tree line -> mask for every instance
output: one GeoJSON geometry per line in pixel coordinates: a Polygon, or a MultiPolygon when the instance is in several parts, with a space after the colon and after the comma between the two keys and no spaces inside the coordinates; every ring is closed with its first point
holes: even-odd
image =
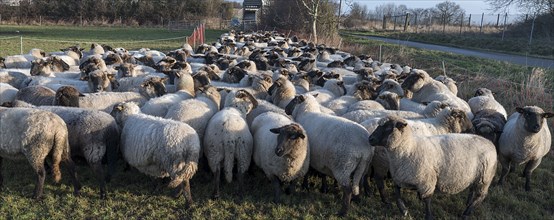
{"type": "Polygon", "coordinates": [[[204,0],[200,1],[196,0],[54,0],[21,0],[19,6],[12,6],[5,4],[0,4],[0,14],[3,16],[4,20],[9,19],[23,23],[27,20],[36,19],[40,17],[51,20],[61,20],[78,22],[82,18],[90,21],[99,20],[111,23],[117,20],[121,20],[137,22],[140,25],[152,24],[156,25],[168,20],[200,20],[206,18],[220,18],[226,20],[231,19],[233,15],[233,8],[240,7],[240,3],[232,2],[226,2],[223,0],[204,0]]]}

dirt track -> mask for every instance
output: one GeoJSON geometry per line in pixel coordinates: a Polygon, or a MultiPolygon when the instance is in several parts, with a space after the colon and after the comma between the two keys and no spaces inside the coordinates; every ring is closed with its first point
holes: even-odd
{"type": "Polygon", "coordinates": [[[358,35],[351,35],[354,36],[374,40],[385,41],[383,42],[402,45],[430,50],[434,50],[459,54],[478,57],[500,61],[503,61],[521,65],[537,67],[541,67],[553,69],[554,67],[554,60],[530,57],[508,54],[480,51],[471,50],[452,47],[430,44],[408,41],[387,38],[370,36],[358,35]]]}

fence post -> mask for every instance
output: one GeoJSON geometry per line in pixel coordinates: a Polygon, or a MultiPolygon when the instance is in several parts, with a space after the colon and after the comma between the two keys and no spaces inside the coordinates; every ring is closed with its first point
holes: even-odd
{"type": "Polygon", "coordinates": [[[444,35],[445,31],[446,21],[446,17],[444,17],[443,20],[443,31],[442,31],[444,35]]]}
{"type": "Polygon", "coordinates": [[[384,15],[383,18],[383,22],[382,29],[385,30],[386,30],[386,15],[384,15]]]}
{"type": "Polygon", "coordinates": [[[406,32],[408,25],[409,13],[406,13],[406,16],[404,26],[404,32],[406,32]]]}
{"type": "Polygon", "coordinates": [[[507,12],[505,15],[503,27],[502,38],[502,42],[504,39],[506,27],[507,17],[507,12]]]}
{"type": "Polygon", "coordinates": [[[419,32],[418,31],[418,25],[417,20],[418,22],[417,18],[418,20],[418,14],[415,14],[414,22],[415,24],[414,23],[415,29],[415,33],[419,32]]]}
{"type": "Polygon", "coordinates": [[[497,19],[496,28],[498,28],[499,24],[500,13],[499,15],[498,13],[497,19]]]}
{"type": "Polygon", "coordinates": [[[23,54],[23,38],[24,37],[20,36],[20,54],[23,54]]]}
{"type": "Polygon", "coordinates": [[[39,26],[42,26],[42,16],[39,16],[39,26]]]}
{"type": "Polygon", "coordinates": [[[481,16],[481,26],[479,28],[479,33],[482,34],[483,32],[483,18],[485,18],[485,14],[484,12],[481,16]]]}
{"type": "Polygon", "coordinates": [[[394,22],[393,31],[397,30],[396,29],[397,17],[398,16],[394,16],[394,22]]]}
{"type": "Polygon", "coordinates": [[[472,15],[470,13],[469,16],[468,26],[471,30],[471,19],[472,15]]]}
{"type": "Polygon", "coordinates": [[[533,33],[534,29],[536,16],[536,14],[533,18],[531,30],[529,41],[529,46],[532,42],[533,33]]]}
{"type": "Polygon", "coordinates": [[[0,13],[0,25],[2,22],[2,15],[0,13]]]}
{"type": "Polygon", "coordinates": [[[80,26],[83,26],[83,18],[81,14],[80,19],[80,26]]]}
{"type": "Polygon", "coordinates": [[[382,62],[383,62],[382,59],[382,45],[379,45],[379,61],[382,62]]]}
{"type": "Polygon", "coordinates": [[[464,14],[461,15],[460,28],[460,36],[462,34],[463,24],[463,22],[464,14]]]}

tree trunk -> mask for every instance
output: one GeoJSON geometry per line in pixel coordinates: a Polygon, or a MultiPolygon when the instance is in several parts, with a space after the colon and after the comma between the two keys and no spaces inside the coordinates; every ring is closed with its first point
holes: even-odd
{"type": "Polygon", "coordinates": [[[317,32],[317,16],[314,16],[314,17],[312,21],[312,33],[314,37],[314,42],[317,46],[318,41],[317,32]]]}

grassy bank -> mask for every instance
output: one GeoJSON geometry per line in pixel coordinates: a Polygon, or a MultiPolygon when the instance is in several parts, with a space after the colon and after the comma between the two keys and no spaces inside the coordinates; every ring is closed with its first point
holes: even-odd
{"type": "Polygon", "coordinates": [[[362,34],[367,35],[384,37],[396,39],[405,40],[442,45],[455,47],[498,52],[521,55],[525,55],[537,57],[554,59],[554,42],[536,39],[529,45],[528,44],[529,39],[520,38],[516,39],[512,38],[507,38],[503,40],[496,33],[494,36],[490,34],[467,34],[463,35],[455,34],[429,33],[412,33],[385,31],[345,31],[345,33],[362,34]]]}
{"type": "MultiPolygon", "coordinates": [[[[122,27],[81,27],[59,26],[22,26],[0,25],[0,56],[4,57],[10,55],[20,54],[20,37],[23,37],[23,53],[27,53],[31,48],[40,48],[47,52],[56,51],[62,48],[78,44],[85,48],[89,48],[92,42],[108,44],[114,47],[124,47],[130,50],[143,48],[147,48],[164,51],[173,50],[182,46],[185,40],[184,36],[188,36],[193,32],[189,30],[175,31],[171,31],[161,28],[144,28],[122,27]]],[[[223,31],[217,30],[206,30],[206,38],[207,42],[212,42],[216,40],[223,31]]]]}
{"type": "MultiPolygon", "coordinates": [[[[78,166],[78,176],[84,186],[80,197],[73,197],[67,173],[62,171],[63,179],[61,185],[54,185],[49,175],[46,180],[44,199],[37,201],[31,199],[36,177],[26,161],[13,161],[5,159],[1,169],[4,180],[4,187],[0,194],[0,219],[134,219],[138,218],[151,219],[338,219],[335,215],[340,208],[340,189],[332,188],[328,194],[317,191],[321,182],[316,178],[309,179],[315,186],[308,191],[298,187],[292,195],[282,195],[282,203],[274,204],[272,186],[263,173],[254,166],[245,179],[243,199],[236,192],[237,183],[222,184],[222,197],[218,200],[211,200],[213,176],[201,168],[191,181],[191,190],[196,204],[186,210],[184,198],[174,199],[170,196],[170,190],[164,188],[156,189],[156,182],[135,170],[124,171],[122,162],[108,187],[108,200],[99,200],[96,180],[87,165],[78,166]]],[[[369,54],[378,57],[380,44],[383,61],[404,64],[423,69],[435,76],[443,73],[442,64],[444,60],[446,73],[457,80],[461,97],[468,99],[478,87],[485,86],[497,92],[499,101],[512,113],[515,106],[534,104],[552,112],[553,71],[543,72],[511,64],[439,52],[427,51],[346,36],[343,40],[343,49],[356,54],[369,54]]],[[[523,191],[524,178],[518,177],[524,167],[518,166],[516,172],[508,176],[505,186],[491,188],[486,199],[476,210],[472,219],[551,219],[554,214],[554,183],[554,155],[550,153],[534,173],[532,180],[532,192],[523,191]]],[[[375,190],[353,204],[347,219],[420,219],[424,217],[423,203],[414,191],[404,190],[404,197],[410,214],[404,218],[395,206],[383,206],[375,190]]],[[[106,42],[115,41],[126,36],[125,40],[142,40],[187,35],[183,33],[173,35],[160,29],[148,30],[138,30],[132,34],[121,33],[133,31],[114,31],[110,28],[103,33],[88,32],[70,29],[66,34],[49,32],[62,32],[64,28],[52,27],[52,31],[43,27],[41,36],[53,34],[49,39],[60,39],[106,42]],[[73,36],[62,37],[72,32],[73,36]],[[118,38],[113,34],[122,34],[118,38]]],[[[456,195],[446,195],[436,194],[433,199],[432,209],[437,219],[458,219],[465,208],[464,204],[468,193],[465,191],[456,195]]],[[[176,41],[174,45],[156,44],[160,47],[176,48],[181,45],[176,41]]],[[[386,191],[392,196],[391,182],[387,181],[386,191]]],[[[53,50],[64,47],[53,43],[49,44],[53,50]]],[[[30,27],[28,32],[37,31],[37,27],[30,27]]],[[[214,40],[217,32],[213,32],[210,38],[214,40]]]]}

